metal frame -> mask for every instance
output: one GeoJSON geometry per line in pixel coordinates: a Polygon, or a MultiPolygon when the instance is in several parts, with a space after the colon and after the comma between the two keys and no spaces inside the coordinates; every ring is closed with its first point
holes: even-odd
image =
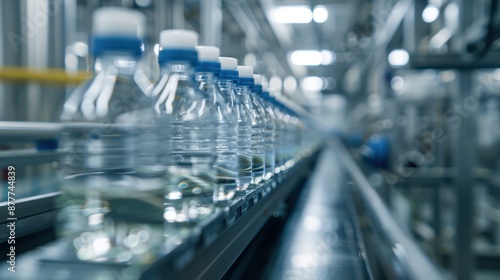
{"type": "Polygon", "coordinates": [[[341,158],[354,183],[353,185],[355,190],[359,195],[366,210],[366,214],[370,220],[370,224],[373,225],[376,235],[387,241],[382,246],[390,248],[392,259],[396,260],[397,265],[404,267],[410,279],[425,279],[427,280],[444,278],[434,265],[416,244],[398,224],[380,197],[368,181],[358,166],[354,161],[346,149],[337,143],[341,158]]]}
{"type": "MultiPolygon", "coordinates": [[[[16,223],[16,236],[21,237],[45,229],[50,228],[53,224],[57,207],[55,201],[60,196],[59,191],[46,194],[38,195],[16,200],[15,204],[16,208],[16,216],[13,218],[17,218],[16,223]]],[[[6,241],[9,235],[8,229],[6,226],[9,222],[7,221],[8,207],[8,202],[0,202],[0,244],[6,241]]]]}
{"type": "Polygon", "coordinates": [[[33,141],[47,139],[56,139],[58,135],[62,128],[62,123],[36,122],[14,122],[0,121],[0,135],[1,137],[0,142],[19,141],[33,141]]]}
{"type": "Polygon", "coordinates": [[[31,165],[47,163],[57,161],[60,152],[56,150],[46,151],[41,151],[34,149],[23,149],[21,150],[14,150],[0,151],[0,166],[15,165],[31,165]]]}

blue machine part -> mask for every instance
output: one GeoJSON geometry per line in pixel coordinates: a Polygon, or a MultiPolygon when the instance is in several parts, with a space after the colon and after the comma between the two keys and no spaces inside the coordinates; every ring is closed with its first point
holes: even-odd
{"type": "Polygon", "coordinates": [[[365,144],[361,147],[360,152],[365,162],[375,167],[380,168],[387,168],[389,163],[389,140],[385,136],[374,134],[367,140],[365,144]]]}

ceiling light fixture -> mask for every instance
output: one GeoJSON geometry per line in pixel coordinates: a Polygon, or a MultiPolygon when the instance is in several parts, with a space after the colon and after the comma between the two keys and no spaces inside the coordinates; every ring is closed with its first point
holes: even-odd
{"type": "Polygon", "coordinates": [[[275,9],[274,14],[274,18],[276,22],[281,23],[307,23],[311,22],[313,18],[313,14],[309,6],[282,6],[275,9]]]}
{"type": "Polygon", "coordinates": [[[329,15],[328,11],[326,7],[321,5],[319,5],[315,7],[313,11],[313,18],[316,23],[323,23],[327,20],[329,15]]]}
{"type": "Polygon", "coordinates": [[[291,62],[296,65],[314,66],[323,65],[327,65],[335,63],[336,59],[336,54],[332,51],[324,49],[320,51],[316,50],[301,50],[293,51],[290,56],[291,62]]]}
{"type": "Polygon", "coordinates": [[[422,13],[422,17],[423,21],[427,23],[431,23],[435,21],[439,16],[440,12],[438,8],[436,6],[432,5],[427,5],[424,9],[422,13]]]}
{"type": "Polygon", "coordinates": [[[322,60],[321,64],[323,65],[327,65],[335,63],[336,59],[336,55],[333,51],[327,50],[321,50],[322,60]]]}
{"type": "Polygon", "coordinates": [[[301,65],[316,66],[322,64],[323,60],[323,56],[320,51],[314,50],[296,50],[298,51],[293,51],[290,56],[291,62],[296,65],[301,65]]]}
{"type": "Polygon", "coordinates": [[[407,51],[402,49],[396,49],[392,51],[391,51],[388,56],[388,61],[391,66],[396,67],[400,67],[406,65],[409,61],[409,55],[407,51]]]}
{"type": "Polygon", "coordinates": [[[301,84],[301,89],[304,91],[308,91],[317,92],[322,90],[324,85],[323,79],[321,77],[315,76],[309,76],[302,79],[301,84]]]}

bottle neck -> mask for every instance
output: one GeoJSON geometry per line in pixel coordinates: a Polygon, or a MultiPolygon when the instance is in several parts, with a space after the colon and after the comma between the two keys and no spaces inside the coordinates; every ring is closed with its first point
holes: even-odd
{"type": "Polygon", "coordinates": [[[96,58],[96,63],[95,61],[94,68],[95,72],[99,72],[105,70],[114,69],[117,75],[124,76],[133,76],[136,71],[138,67],[138,58],[135,56],[123,54],[103,54],[96,58]]]}
{"type": "Polygon", "coordinates": [[[239,95],[244,96],[248,96],[250,95],[252,91],[250,86],[239,85],[237,84],[235,88],[235,89],[238,94],[239,95]]]}
{"type": "Polygon", "coordinates": [[[260,98],[261,92],[257,92],[252,90],[250,94],[251,94],[252,97],[256,98],[260,98]]]}
{"type": "Polygon", "coordinates": [[[197,82],[202,82],[212,86],[215,84],[216,80],[214,73],[210,72],[195,72],[195,78],[197,82]]]}
{"type": "Polygon", "coordinates": [[[250,95],[251,93],[251,87],[247,86],[244,86],[237,84],[235,88],[236,93],[243,103],[244,104],[250,108],[252,103],[250,95]]]}
{"type": "Polygon", "coordinates": [[[199,89],[205,96],[206,97],[210,97],[214,99],[216,101],[218,97],[216,93],[215,82],[215,77],[214,73],[210,72],[197,72],[196,70],[195,75],[195,80],[199,89]]]}
{"type": "Polygon", "coordinates": [[[226,80],[228,79],[221,80],[217,79],[217,86],[219,89],[219,91],[225,100],[226,100],[230,103],[231,107],[235,106],[235,105],[240,103],[239,100],[234,92],[234,82],[231,80],[226,80]]]}
{"type": "Polygon", "coordinates": [[[218,79],[217,82],[217,86],[221,89],[227,90],[230,91],[234,89],[234,82],[231,80],[222,80],[218,79]]]}
{"type": "Polygon", "coordinates": [[[167,62],[160,65],[160,74],[163,75],[167,74],[168,75],[177,74],[181,80],[187,80],[194,76],[194,68],[192,64],[188,62],[167,62]]]}

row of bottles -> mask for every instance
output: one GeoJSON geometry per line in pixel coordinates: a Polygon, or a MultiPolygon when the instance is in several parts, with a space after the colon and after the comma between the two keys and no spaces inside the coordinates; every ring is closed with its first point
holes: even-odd
{"type": "Polygon", "coordinates": [[[150,262],[158,248],[172,237],[194,229],[203,221],[218,211],[225,211],[231,203],[250,190],[281,181],[292,166],[315,147],[301,119],[269,93],[266,81],[249,66],[238,66],[236,58],[220,57],[219,48],[208,46],[197,46],[198,34],[187,30],[165,30],[160,33],[158,62],[160,66],[160,78],[152,84],[141,69],[140,62],[143,53],[142,32],[145,27],[145,17],[137,11],[120,8],[101,8],[94,13],[92,43],[95,60],[95,75],[72,94],[65,103],[61,119],[65,125],[59,141],[64,152],[60,161],[63,180],[59,232],[71,242],[80,260],[123,262],[131,261],[150,262]]]}

